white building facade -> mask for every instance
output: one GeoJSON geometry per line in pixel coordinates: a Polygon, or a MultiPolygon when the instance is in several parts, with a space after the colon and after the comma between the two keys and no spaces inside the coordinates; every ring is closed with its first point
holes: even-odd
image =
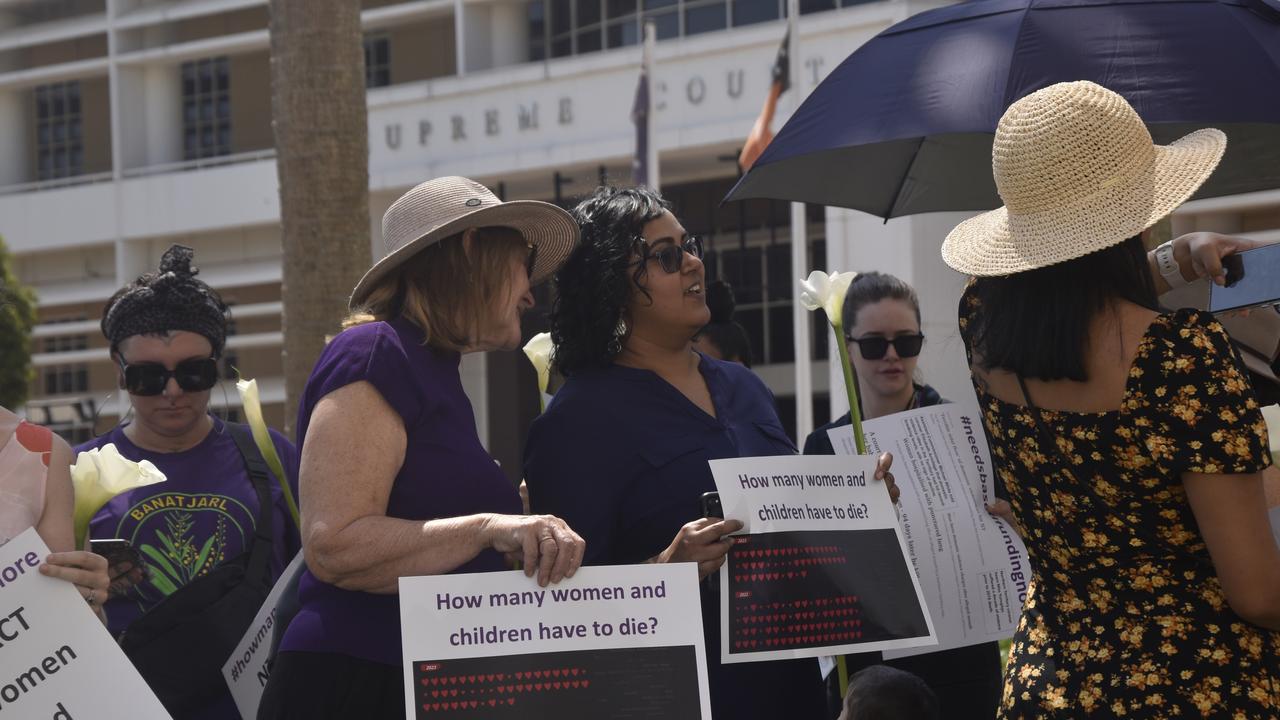
{"type": "MultiPolygon", "coordinates": [[[[734,159],[764,100],[775,53],[786,28],[782,0],[366,0],[362,3],[368,87],[372,247],[380,247],[380,215],[402,191],[427,178],[458,173],[482,181],[506,199],[527,198],[569,203],[604,179],[627,184],[635,139],[630,117],[638,74],[642,22],[652,18],[658,29],[654,86],[662,185],[686,227],[708,239],[708,273],[734,284],[740,320],[753,339],[757,371],[777,395],[784,424],[795,427],[792,278],[814,268],[880,270],[897,274],[920,290],[927,339],[920,374],[948,397],[970,394],[954,313],[964,279],[944,267],[937,251],[944,233],[964,215],[942,214],[883,221],[853,211],[808,207],[808,268],[791,267],[789,204],[759,201],[719,206],[737,176],[734,159]]],[[[77,441],[107,430],[125,409],[97,324],[103,304],[115,289],[156,265],[163,250],[176,241],[194,247],[201,276],[233,304],[234,326],[226,363],[259,380],[270,423],[282,425],[279,202],[271,129],[266,0],[0,0],[0,225],[0,233],[16,257],[19,277],[38,291],[37,376],[26,413],[77,441]]],[[[891,24],[934,5],[910,0],[802,0],[798,55],[802,86],[784,95],[775,131],[804,95],[855,48],[891,24]]],[[[467,357],[463,373],[482,437],[505,468],[518,468],[524,429],[537,407],[532,375],[517,353],[467,357]]],[[[1175,231],[1210,229],[1280,239],[1280,193],[1193,202],[1175,217],[1175,231]]],[[[813,361],[815,423],[845,410],[838,378],[826,361],[830,331],[815,317],[813,361]]],[[[214,404],[235,416],[235,391],[214,392],[214,404]]],[[[529,318],[528,333],[544,329],[541,315],[529,318]]]]}

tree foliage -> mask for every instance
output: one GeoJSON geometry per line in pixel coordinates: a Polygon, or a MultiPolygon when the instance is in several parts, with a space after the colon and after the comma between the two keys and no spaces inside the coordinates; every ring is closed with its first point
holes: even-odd
{"type": "Polygon", "coordinates": [[[20,282],[13,267],[13,259],[1,237],[0,240],[0,405],[14,410],[26,401],[33,374],[31,361],[32,345],[31,333],[36,323],[36,297],[34,291],[20,282]]]}

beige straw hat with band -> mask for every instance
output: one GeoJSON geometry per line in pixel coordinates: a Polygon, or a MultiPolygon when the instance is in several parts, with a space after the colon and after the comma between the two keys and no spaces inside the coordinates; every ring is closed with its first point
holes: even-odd
{"type": "Polygon", "coordinates": [[[1005,206],[962,222],[949,233],[942,246],[943,259],[952,269],[975,276],[1006,275],[1053,265],[1113,246],[1155,224],[1189,198],[1216,168],[1226,147],[1226,136],[1217,129],[1197,130],[1166,146],[1156,146],[1140,117],[1120,95],[1087,80],[1050,85],[1013,103],[999,121],[994,140],[992,161],[995,183],[1005,206]]]}
{"type": "Polygon", "coordinates": [[[540,201],[522,200],[502,202],[484,186],[467,178],[451,176],[429,180],[411,189],[393,203],[383,216],[382,225],[384,256],[369,269],[353,290],[350,302],[351,309],[359,307],[375,287],[395,269],[425,247],[470,228],[500,226],[516,230],[537,249],[530,285],[535,285],[551,276],[567,258],[578,241],[579,229],[571,215],[560,207],[540,201]]]}

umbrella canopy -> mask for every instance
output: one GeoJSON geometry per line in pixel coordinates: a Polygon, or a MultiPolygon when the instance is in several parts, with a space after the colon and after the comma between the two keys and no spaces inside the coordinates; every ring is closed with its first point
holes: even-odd
{"type": "Polygon", "coordinates": [[[1280,187],[1280,0],[977,0],[922,13],[887,29],[852,53],[812,92],[726,199],[769,198],[847,207],[887,218],[925,212],[987,210],[1001,205],[991,174],[991,142],[999,118],[1011,102],[1059,81],[1090,80],[1122,94],[1147,123],[1157,143],[1165,143],[1201,127],[1224,129],[1230,141],[1222,165],[1195,197],[1218,196],[1280,187]]]}

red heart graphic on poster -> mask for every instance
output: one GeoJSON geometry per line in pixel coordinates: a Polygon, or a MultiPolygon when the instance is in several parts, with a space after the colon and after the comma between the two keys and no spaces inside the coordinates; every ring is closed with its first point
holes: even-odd
{"type": "Polygon", "coordinates": [[[535,687],[537,691],[542,691],[544,687],[544,683],[538,682],[540,683],[535,683],[535,687]]]}
{"type": "Polygon", "coordinates": [[[508,698],[507,700],[507,704],[510,705],[514,705],[515,703],[515,699],[513,698],[508,698]]]}
{"type": "Polygon", "coordinates": [[[496,688],[499,693],[504,693],[508,691],[508,686],[504,686],[500,685],[496,688]]]}
{"type": "Polygon", "coordinates": [[[571,672],[572,675],[576,677],[579,673],[579,668],[572,668],[570,672],[571,672]]]}
{"type": "Polygon", "coordinates": [[[516,672],[518,673],[515,673],[517,679],[523,679],[524,673],[520,672],[516,672]]]}
{"type": "Polygon", "coordinates": [[[478,702],[478,701],[473,700],[468,702],[469,706],[473,709],[477,707],[479,703],[478,702]]]}
{"type": "Polygon", "coordinates": [[[557,681],[552,683],[554,690],[558,690],[562,689],[563,682],[557,681]]]}
{"type": "Polygon", "coordinates": [[[435,710],[439,710],[440,708],[440,703],[433,703],[431,707],[432,707],[433,712],[435,710]]]}
{"type": "Polygon", "coordinates": [[[543,671],[534,671],[534,677],[538,679],[542,678],[543,674],[543,671]]]}
{"type": "Polygon", "coordinates": [[[572,687],[576,689],[580,687],[581,683],[581,682],[576,680],[571,682],[572,687]]]}
{"type": "Polygon", "coordinates": [[[583,688],[587,688],[589,685],[589,680],[583,679],[582,684],[583,688]]]}
{"type": "Polygon", "coordinates": [[[449,702],[450,709],[456,710],[459,706],[459,702],[451,702],[450,704],[449,702]]]}
{"type": "Polygon", "coordinates": [[[430,693],[433,698],[438,697],[440,691],[434,690],[430,693]]]}
{"type": "Polygon", "coordinates": [[[495,707],[497,703],[497,699],[490,699],[489,698],[488,703],[490,707],[495,707]]]}
{"type": "Polygon", "coordinates": [[[561,672],[563,672],[559,669],[555,669],[552,671],[552,675],[557,678],[561,676],[561,672]]]}
{"type": "Polygon", "coordinates": [[[451,689],[449,692],[450,697],[454,697],[458,696],[459,692],[457,689],[451,689]]]}

